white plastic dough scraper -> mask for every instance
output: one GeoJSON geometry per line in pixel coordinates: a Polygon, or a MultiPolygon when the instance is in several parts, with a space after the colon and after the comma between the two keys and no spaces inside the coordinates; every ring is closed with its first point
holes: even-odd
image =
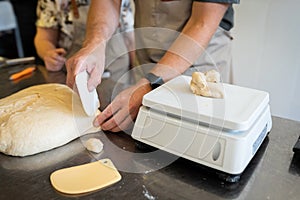
{"type": "Polygon", "coordinates": [[[100,105],[96,89],[90,92],[88,89],[87,84],[87,80],[88,82],[89,75],[86,70],[76,75],[75,80],[78,91],[81,101],[83,107],[85,112],[88,116],[94,116],[97,111],[100,105]]]}
{"type": "Polygon", "coordinates": [[[204,97],[193,94],[189,87],[191,79],[189,76],[179,76],[145,95],[134,126],[132,137],[137,140],[149,145],[209,167],[225,174],[236,175],[237,179],[229,179],[228,181],[233,182],[237,181],[240,175],[245,169],[248,164],[255,154],[272,127],[272,122],[269,104],[269,94],[263,91],[227,84],[222,84],[224,94],[224,98],[220,99],[204,97]]]}

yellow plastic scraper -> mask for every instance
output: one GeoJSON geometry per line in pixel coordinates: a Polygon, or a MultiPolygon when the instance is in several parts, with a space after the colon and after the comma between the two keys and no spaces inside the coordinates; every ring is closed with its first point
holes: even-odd
{"type": "Polygon", "coordinates": [[[115,167],[110,159],[105,159],[90,163],[72,167],[58,170],[54,172],[50,175],[50,180],[53,187],[58,191],[67,194],[80,194],[94,191],[111,185],[121,180],[121,176],[118,171],[115,167]]]}

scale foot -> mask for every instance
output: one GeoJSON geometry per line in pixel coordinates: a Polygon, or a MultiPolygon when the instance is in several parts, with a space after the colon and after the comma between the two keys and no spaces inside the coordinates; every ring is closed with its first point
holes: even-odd
{"type": "Polygon", "coordinates": [[[217,172],[217,174],[218,178],[226,182],[233,183],[235,183],[239,181],[241,176],[241,174],[236,175],[228,174],[220,172],[217,172]]]}

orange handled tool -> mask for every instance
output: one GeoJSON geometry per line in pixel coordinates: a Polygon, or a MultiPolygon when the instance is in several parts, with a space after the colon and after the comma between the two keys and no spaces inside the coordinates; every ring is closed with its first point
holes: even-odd
{"type": "Polygon", "coordinates": [[[24,76],[33,72],[36,68],[34,67],[31,67],[27,68],[19,72],[14,74],[9,77],[10,80],[15,80],[20,78],[24,76]]]}

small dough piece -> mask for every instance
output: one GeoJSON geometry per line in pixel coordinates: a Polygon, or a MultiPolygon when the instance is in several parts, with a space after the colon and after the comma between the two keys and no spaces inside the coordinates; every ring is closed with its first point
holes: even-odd
{"type": "Polygon", "coordinates": [[[85,134],[98,131],[99,129],[94,128],[92,124],[95,116],[90,117],[86,115],[82,107],[78,94],[64,84],[43,84],[41,85],[33,86],[20,91],[7,97],[0,99],[0,151],[8,155],[17,156],[27,156],[50,150],[63,145],[85,134]]]}
{"type": "MultiPolygon", "coordinates": [[[[223,98],[223,88],[221,83],[217,82],[207,82],[207,78],[204,73],[200,72],[194,72],[192,75],[192,79],[190,83],[190,87],[191,89],[194,94],[203,96],[208,97],[219,98],[223,98]]],[[[207,74],[211,77],[208,80],[218,81],[219,79],[217,74],[215,74],[219,72],[214,72],[207,74]]]]}
{"type": "Polygon", "coordinates": [[[103,149],[103,144],[100,139],[95,138],[92,138],[88,139],[88,140],[84,142],[84,145],[86,148],[88,150],[95,153],[100,153],[103,149]]]}
{"type": "Polygon", "coordinates": [[[222,84],[220,83],[207,82],[208,86],[209,89],[211,93],[211,97],[216,98],[223,98],[224,96],[223,91],[224,89],[222,84]]]}
{"type": "Polygon", "coordinates": [[[210,97],[212,95],[210,90],[209,90],[205,75],[201,72],[194,72],[192,75],[192,79],[190,84],[191,90],[192,90],[194,94],[203,96],[210,97]]]}
{"type": "Polygon", "coordinates": [[[215,70],[210,70],[205,73],[206,79],[207,82],[211,82],[218,83],[220,82],[220,73],[215,70]]]}

